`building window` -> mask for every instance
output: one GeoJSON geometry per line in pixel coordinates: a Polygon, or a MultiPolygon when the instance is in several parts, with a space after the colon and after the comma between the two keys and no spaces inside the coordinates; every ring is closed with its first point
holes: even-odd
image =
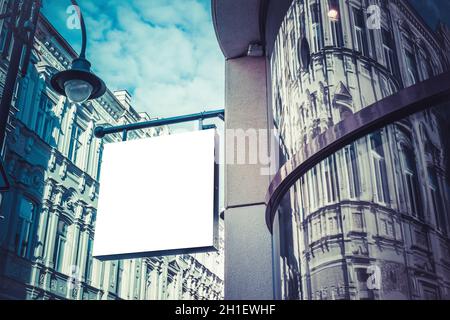
{"type": "Polygon", "coordinates": [[[391,33],[387,30],[383,28],[382,29],[382,33],[383,51],[385,63],[385,65],[389,71],[393,74],[395,74],[395,67],[396,65],[394,51],[395,46],[394,45],[394,41],[391,33]]]}
{"type": "Polygon", "coordinates": [[[317,52],[321,50],[323,47],[323,43],[321,23],[320,14],[320,7],[319,3],[315,3],[311,5],[312,36],[313,40],[312,42],[313,44],[313,52],[317,52]]]}
{"type": "Polygon", "coordinates": [[[118,260],[112,263],[111,264],[111,277],[110,279],[111,287],[114,288],[114,292],[118,295],[120,295],[121,291],[122,283],[123,266],[123,262],[122,260],[118,260]]]}
{"type": "Polygon", "coordinates": [[[32,226],[34,217],[36,213],[36,208],[34,204],[30,201],[22,197],[19,207],[19,218],[17,227],[16,231],[15,242],[15,251],[19,256],[24,258],[29,256],[29,252],[33,238],[32,233],[32,226]]]}
{"type": "Polygon", "coordinates": [[[405,57],[406,69],[410,84],[411,85],[412,85],[416,84],[419,80],[419,76],[417,64],[416,59],[414,52],[414,45],[411,40],[407,39],[409,38],[404,37],[405,49],[404,47],[405,57]]]}
{"type": "Polygon", "coordinates": [[[365,19],[363,11],[361,9],[353,8],[354,26],[354,30],[355,42],[354,46],[356,51],[360,52],[364,55],[368,55],[368,49],[366,32],[365,25],[365,19]]]}
{"type": "Polygon", "coordinates": [[[334,202],[336,198],[336,179],[334,171],[334,157],[332,156],[330,157],[324,161],[324,176],[325,180],[326,196],[327,202],[330,203],[334,202]]]}
{"type": "Polygon", "coordinates": [[[312,184],[313,188],[312,195],[313,199],[312,202],[312,207],[314,208],[318,208],[320,205],[320,196],[319,181],[320,183],[321,179],[319,179],[318,173],[317,166],[312,169],[312,184]]]}
{"type": "Polygon", "coordinates": [[[92,270],[93,259],[92,252],[92,240],[89,236],[87,246],[87,256],[85,270],[85,279],[86,281],[90,281],[91,280],[92,270]]]}
{"type": "Polygon", "coordinates": [[[423,49],[421,49],[420,52],[419,56],[420,58],[421,69],[423,77],[423,80],[429,79],[430,77],[434,76],[434,73],[431,61],[430,55],[423,49]]]}
{"type": "Polygon", "coordinates": [[[420,204],[420,194],[418,186],[417,171],[416,162],[415,157],[413,151],[405,147],[404,147],[402,151],[402,155],[403,173],[406,194],[405,196],[408,200],[408,207],[410,211],[414,216],[418,216],[423,219],[423,216],[420,204]]]}
{"type": "Polygon", "coordinates": [[[77,162],[82,144],[82,139],[81,141],[83,131],[82,130],[80,126],[75,122],[73,123],[72,129],[68,155],[69,160],[73,162],[71,163],[77,164],[77,162]]]}
{"type": "Polygon", "coordinates": [[[336,10],[336,11],[338,15],[336,18],[332,19],[330,17],[330,25],[331,31],[332,41],[333,46],[340,47],[344,46],[343,45],[343,38],[342,27],[339,15],[340,13],[339,0],[329,0],[329,9],[332,10],[336,10]]]}
{"type": "Polygon", "coordinates": [[[389,190],[387,174],[386,163],[382,140],[382,136],[381,131],[370,136],[371,155],[372,161],[372,172],[374,180],[375,186],[375,195],[376,199],[379,203],[386,204],[390,202],[389,190]]]}
{"type": "Polygon", "coordinates": [[[437,173],[435,168],[428,168],[429,185],[431,196],[431,206],[435,216],[437,228],[442,231],[446,231],[446,223],[443,206],[443,201],[440,190],[437,173]]]}
{"type": "Polygon", "coordinates": [[[344,150],[345,165],[346,171],[347,180],[349,196],[351,198],[357,198],[360,194],[360,186],[358,168],[357,158],[356,154],[355,145],[354,144],[347,146],[344,150]]]}
{"type": "MultiPolygon", "coordinates": [[[[5,22],[6,19],[2,19],[0,22],[1,31],[0,32],[0,51],[4,56],[7,54],[3,51],[5,50],[6,42],[8,31],[9,31],[6,23],[5,22]]],[[[11,1],[4,1],[0,12],[3,14],[7,13],[7,11],[10,6],[11,1]]]]}
{"type": "Polygon", "coordinates": [[[53,119],[50,113],[53,108],[54,104],[48,97],[46,94],[42,93],[40,99],[38,107],[37,117],[36,118],[34,130],[44,141],[49,142],[53,127],[53,119]]]}
{"type": "Polygon", "coordinates": [[[58,272],[62,272],[63,267],[65,250],[66,246],[67,238],[67,231],[68,227],[66,223],[64,221],[60,220],[58,223],[57,232],[55,242],[54,254],[53,259],[55,268],[58,272]]]}

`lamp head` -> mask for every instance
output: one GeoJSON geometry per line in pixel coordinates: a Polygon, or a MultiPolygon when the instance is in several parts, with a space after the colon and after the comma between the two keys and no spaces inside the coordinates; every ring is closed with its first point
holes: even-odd
{"type": "Polygon", "coordinates": [[[71,69],[59,72],[52,76],[51,83],[52,88],[58,93],[68,98],[71,102],[78,103],[86,102],[86,100],[98,98],[104,94],[106,90],[106,86],[102,80],[90,71],[90,62],[84,58],[77,58],[72,63],[71,69]]]}

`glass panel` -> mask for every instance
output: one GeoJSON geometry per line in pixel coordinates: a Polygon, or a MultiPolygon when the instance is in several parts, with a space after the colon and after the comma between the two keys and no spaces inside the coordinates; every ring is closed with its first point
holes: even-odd
{"type": "Polygon", "coordinates": [[[280,275],[283,285],[280,289],[280,299],[431,299],[448,298],[450,274],[447,267],[450,263],[449,245],[450,179],[450,145],[446,138],[450,133],[450,102],[418,113],[359,139],[321,162],[303,175],[287,193],[278,209],[276,228],[273,236],[279,240],[280,247],[275,261],[280,261],[280,275]],[[310,206],[307,192],[308,187],[315,205],[310,206]]]}

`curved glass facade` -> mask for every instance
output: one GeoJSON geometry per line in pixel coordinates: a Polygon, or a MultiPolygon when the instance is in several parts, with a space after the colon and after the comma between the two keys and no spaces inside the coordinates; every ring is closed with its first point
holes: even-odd
{"type": "MultiPolygon", "coordinates": [[[[442,102],[382,128],[354,141],[313,167],[298,179],[285,195],[277,211],[273,226],[273,247],[275,266],[275,297],[286,299],[450,299],[450,145],[446,138],[450,133],[450,102],[442,102]]],[[[371,105],[405,88],[434,77],[450,69],[436,35],[432,34],[407,1],[323,0],[295,0],[289,9],[279,31],[270,60],[273,124],[280,138],[280,152],[281,166],[324,132],[336,130],[338,124],[371,105]],[[379,13],[377,25],[368,24],[375,5],[379,13]]]]}
{"type": "Polygon", "coordinates": [[[297,180],[283,199],[277,214],[274,231],[278,251],[280,284],[278,296],[286,299],[450,299],[450,144],[446,138],[450,135],[450,102],[413,115],[374,132],[348,145],[321,162],[297,180]]]}

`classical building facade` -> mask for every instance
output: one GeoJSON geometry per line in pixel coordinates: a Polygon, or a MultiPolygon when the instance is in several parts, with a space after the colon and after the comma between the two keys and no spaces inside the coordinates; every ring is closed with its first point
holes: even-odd
{"type": "MultiPolygon", "coordinates": [[[[2,195],[0,210],[0,298],[5,299],[221,299],[223,294],[223,252],[102,262],[92,257],[92,252],[102,152],[103,144],[120,141],[121,137],[112,135],[101,139],[94,138],[93,130],[96,125],[114,125],[141,121],[150,119],[146,113],[139,113],[131,106],[129,94],[125,91],[112,92],[108,90],[101,98],[78,105],[71,103],[51,90],[49,85],[50,77],[54,72],[68,68],[77,54],[46,19],[40,16],[32,56],[26,77],[20,79],[16,90],[4,157],[4,162],[12,185],[11,190],[2,195]]],[[[166,127],[129,132],[128,139],[150,137],[169,133],[166,127]]],[[[4,58],[1,62],[0,83],[3,83],[8,60],[4,58]]],[[[3,49],[8,29],[1,23],[0,40],[3,49]]],[[[4,13],[6,1],[0,1],[0,8],[4,13]]]]}
{"type": "MultiPolygon", "coordinates": [[[[450,299],[450,219],[449,168],[445,166],[449,156],[445,140],[448,124],[438,110],[430,109],[399,121],[350,144],[305,173],[290,190],[279,209],[281,254],[279,270],[281,281],[278,296],[285,299],[450,299]]],[[[442,23],[437,30],[432,30],[406,0],[294,0],[290,6],[281,24],[270,59],[274,127],[279,134],[283,161],[287,161],[320,134],[366,107],[401,90],[450,70],[448,30],[442,23]]]]}

